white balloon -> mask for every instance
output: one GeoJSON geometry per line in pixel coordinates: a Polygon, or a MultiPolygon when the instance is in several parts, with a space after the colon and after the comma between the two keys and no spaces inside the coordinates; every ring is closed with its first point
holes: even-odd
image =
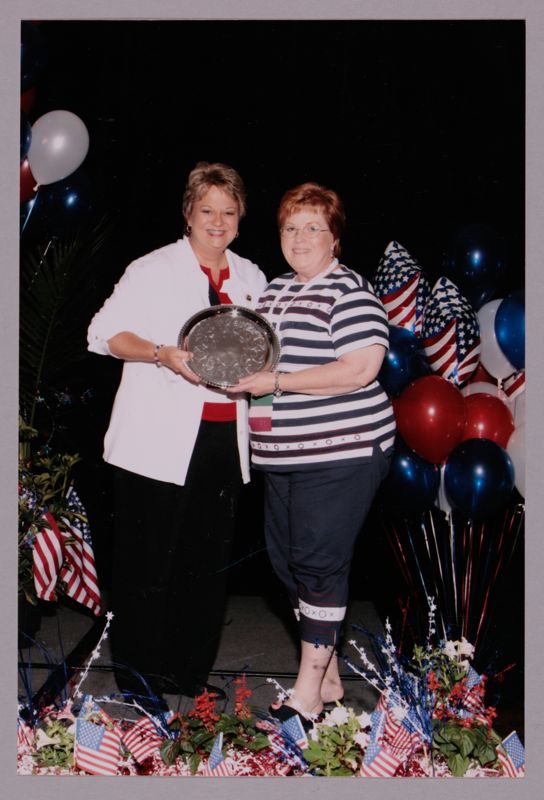
{"type": "Polygon", "coordinates": [[[480,329],[481,348],[480,357],[480,362],[490,375],[501,380],[507,378],[516,371],[516,367],[511,364],[502,351],[496,337],[495,328],[495,319],[498,307],[499,307],[503,299],[497,299],[484,304],[477,313],[480,329]]]}
{"type": "Polygon", "coordinates": [[[512,400],[509,403],[512,414],[514,418],[514,421],[516,428],[525,423],[525,390],[519,394],[512,400]]]}
{"type": "Polygon", "coordinates": [[[80,166],[87,154],[89,147],[89,136],[86,126],[78,116],[67,110],[54,110],[43,115],[32,125],[32,138],[27,157],[32,174],[39,185],[49,184],[59,181],[68,176],[80,166]]]}
{"type": "Polygon", "coordinates": [[[511,435],[507,444],[507,452],[513,462],[515,474],[515,486],[523,497],[525,497],[525,424],[520,424],[511,435]]]}
{"type": "Polygon", "coordinates": [[[509,409],[511,409],[511,405],[506,393],[495,384],[484,381],[474,381],[476,382],[466,384],[461,390],[462,394],[466,397],[476,394],[481,393],[489,394],[499,399],[508,405],[509,409]]]}

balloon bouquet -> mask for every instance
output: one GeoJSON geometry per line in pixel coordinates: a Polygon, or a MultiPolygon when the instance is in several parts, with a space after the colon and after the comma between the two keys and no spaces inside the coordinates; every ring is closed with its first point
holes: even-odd
{"type": "Polygon", "coordinates": [[[442,635],[448,639],[464,637],[476,646],[485,636],[498,576],[513,554],[523,523],[525,485],[524,338],[524,298],[521,289],[501,299],[491,299],[504,268],[497,236],[486,226],[471,226],[460,231],[443,261],[447,275],[440,277],[432,288],[416,260],[396,241],[388,245],[378,267],[373,284],[385,307],[390,325],[390,348],[378,377],[394,404],[398,433],[391,469],[381,491],[383,524],[407,590],[417,608],[426,608],[426,597],[436,598],[442,635]]]}
{"type": "Polygon", "coordinates": [[[31,219],[35,230],[50,237],[59,236],[76,223],[91,207],[89,182],[81,171],[76,172],[86,157],[89,147],[89,134],[83,121],[71,111],[62,109],[48,111],[31,124],[29,119],[36,97],[36,83],[47,62],[46,44],[36,24],[24,21],[22,25],[21,56],[21,113],[20,174],[21,234],[25,231],[31,219]]]}

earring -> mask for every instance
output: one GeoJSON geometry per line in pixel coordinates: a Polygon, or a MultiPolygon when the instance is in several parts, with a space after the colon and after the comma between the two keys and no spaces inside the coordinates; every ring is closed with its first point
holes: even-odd
{"type": "Polygon", "coordinates": [[[237,230],[235,237],[236,238],[238,238],[239,234],[239,233],[237,230]]]}
{"type": "Polygon", "coordinates": [[[191,233],[192,229],[190,225],[186,224],[185,229],[185,235],[189,236],[191,233]]]}

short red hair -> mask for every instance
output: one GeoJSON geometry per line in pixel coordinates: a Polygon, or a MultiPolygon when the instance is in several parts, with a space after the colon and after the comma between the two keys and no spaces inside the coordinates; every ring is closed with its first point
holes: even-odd
{"type": "Polygon", "coordinates": [[[334,255],[339,257],[340,251],[339,240],[345,226],[345,214],[342,201],[335,191],[313,182],[306,182],[287,191],[282,198],[277,213],[278,226],[281,231],[288,217],[305,207],[317,209],[323,213],[329,228],[335,239],[334,255]]]}

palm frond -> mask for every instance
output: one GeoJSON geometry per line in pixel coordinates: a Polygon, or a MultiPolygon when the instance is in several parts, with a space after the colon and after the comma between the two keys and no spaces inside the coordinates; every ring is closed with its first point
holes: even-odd
{"type": "Polygon", "coordinates": [[[37,399],[44,388],[52,385],[63,372],[86,356],[86,329],[96,303],[96,288],[95,271],[99,254],[111,229],[111,223],[107,218],[102,219],[64,239],[53,239],[24,249],[21,254],[20,289],[20,392],[21,415],[29,424],[33,425],[37,399]]]}

